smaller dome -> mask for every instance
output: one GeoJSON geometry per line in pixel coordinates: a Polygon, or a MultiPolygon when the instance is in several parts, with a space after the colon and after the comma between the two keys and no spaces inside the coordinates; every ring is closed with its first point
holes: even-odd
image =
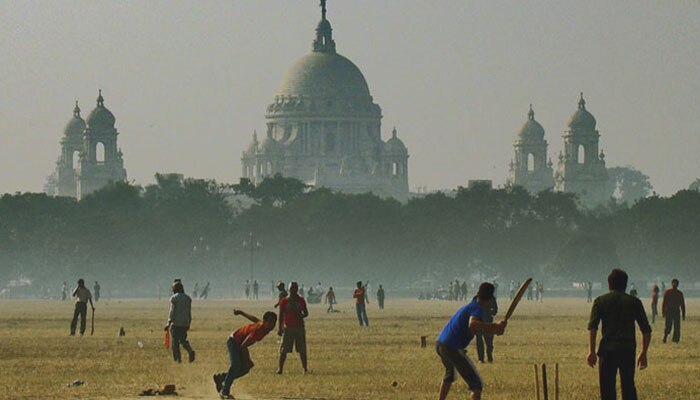
{"type": "Polygon", "coordinates": [[[254,131],[252,140],[250,144],[248,146],[246,150],[247,153],[252,154],[256,153],[258,149],[259,143],[257,137],[257,133],[258,132],[254,131]]]}
{"type": "Polygon", "coordinates": [[[595,130],[596,124],[596,120],[592,114],[586,110],[585,105],[585,101],[583,97],[583,93],[581,93],[578,109],[570,118],[568,124],[569,128],[573,129],[580,130],[590,131],[595,130]]]}
{"type": "Polygon", "coordinates": [[[113,128],[115,124],[115,118],[111,111],[104,107],[104,101],[100,89],[99,94],[97,101],[97,107],[91,111],[87,119],[87,125],[91,128],[113,128]]]}
{"type": "Polygon", "coordinates": [[[80,136],[85,129],[86,125],[85,121],[81,118],[80,113],[80,109],[76,100],[74,111],[73,109],[73,116],[66,126],[64,130],[64,135],[67,137],[80,136]]]}
{"type": "Polygon", "coordinates": [[[262,153],[270,154],[278,151],[281,150],[281,145],[276,140],[269,136],[268,135],[262,142],[259,147],[259,151],[262,153]]]}
{"type": "Polygon", "coordinates": [[[397,136],[397,131],[395,126],[392,131],[392,137],[385,142],[384,146],[386,153],[397,154],[407,154],[407,149],[405,145],[397,136]]]}
{"type": "Polygon", "coordinates": [[[530,109],[528,113],[528,119],[523,125],[521,129],[518,134],[518,137],[524,139],[535,139],[540,140],[544,138],[545,131],[541,124],[534,119],[534,112],[530,104],[530,109]]]}

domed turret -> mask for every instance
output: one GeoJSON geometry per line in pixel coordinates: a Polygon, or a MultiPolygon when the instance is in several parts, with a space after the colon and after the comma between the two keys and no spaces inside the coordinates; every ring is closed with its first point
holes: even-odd
{"type": "Polygon", "coordinates": [[[541,124],[534,119],[535,114],[532,108],[532,103],[530,109],[528,113],[528,119],[523,125],[521,129],[518,134],[519,139],[528,139],[543,140],[545,133],[544,129],[541,124]]]}
{"type": "Polygon", "coordinates": [[[75,107],[73,111],[73,116],[66,126],[64,130],[64,136],[69,137],[80,137],[85,129],[86,125],[85,121],[81,118],[80,113],[80,109],[78,105],[78,101],[75,102],[75,107]]]}
{"type": "Polygon", "coordinates": [[[113,114],[104,106],[104,100],[101,93],[101,88],[99,91],[99,95],[97,99],[97,107],[91,111],[87,119],[87,125],[91,128],[113,128],[115,124],[115,118],[113,114]]]}
{"type": "Polygon", "coordinates": [[[258,132],[254,131],[251,143],[248,146],[246,150],[247,153],[253,155],[251,154],[255,154],[258,150],[259,142],[258,143],[257,133],[258,132]]]}
{"type": "Polygon", "coordinates": [[[596,120],[592,114],[586,110],[585,105],[585,101],[583,97],[583,93],[582,92],[578,106],[578,110],[573,114],[569,120],[568,125],[570,129],[577,130],[581,130],[590,131],[595,130],[596,124],[596,120]]]}
{"type": "Polygon", "coordinates": [[[258,151],[263,154],[270,155],[275,154],[281,150],[281,145],[274,139],[269,134],[262,142],[259,146],[258,151]]]}
{"type": "Polygon", "coordinates": [[[397,131],[395,127],[392,130],[392,137],[385,143],[384,147],[387,154],[407,154],[407,149],[403,142],[397,137],[397,131]]]}

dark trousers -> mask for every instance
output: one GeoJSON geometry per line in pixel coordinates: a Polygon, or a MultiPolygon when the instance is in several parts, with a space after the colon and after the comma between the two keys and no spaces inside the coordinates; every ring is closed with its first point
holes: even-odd
{"type": "Polygon", "coordinates": [[[226,394],[230,394],[230,389],[233,384],[234,379],[237,379],[245,375],[249,372],[250,368],[247,361],[247,358],[243,356],[243,350],[237,345],[233,339],[229,337],[227,344],[228,351],[229,353],[230,367],[225,377],[222,389],[222,393],[226,394]]]}
{"type": "Polygon", "coordinates": [[[651,303],[652,313],[652,323],[655,323],[656,316],[658,315],[658,303],[659,302],[655,301],[651,303]]]}
{"type": "Polygon", "coordinates": [[[664,339],[673,331],[672,341],[676,343],[680,342],[681,328],[681,317],[680,312],[677,311],[673,312],[667,312],[665,315],[665,330],[664,339]]]}
{"type": "Polygon", "coordinates": [[[384,309],[384,297],[378,297],[378,304],[380,309],[384,309]]]}
{"type": "Polygon", "coordinates": [[[489,361],[493,361],[493,344],[494,336],[491,334],[485,334],[481,332],[476,332],[476,344],[478,357],[479,361],[484,361],[484,341],[486,345],[486,353],[489,361]]]}
{"type": "Polygon", "coordinates": [[[76,302],[75,306],[74,313],[70,328],[71,335],[74,335],[76,330],[77,322],[79,315],[81,320],[80,329],[80,334],[83,335],[86,329],[87,304],[83,302],[76,302]]]}
{"type": "Polygon", "coordinates": [[[360,326],[364,326],[362,325],[368,326],[368,320],[365,305],[364,303],[359,303],[361,304],[356,304],[356,311],[358,319],[360,326]]]}
{"type": "Polygon", "coordinates": [[[637,394],[634,381],[635,367],[635,350],[626,350],[622,351],[613,351],[603,352],[599,354],[599,366],[600,400],[616,400],[616,376],[619,369],[622,396],[622,400],[637,400],[637,394]]]}
{"type": "Polygon", "coordinates": [[[170,326],[171,338],[171,346],[174,360],[177,362],[181,362],[181,358],[180,345],[189,353],[187,354],[192,354],[193,350],[187,340],[187,335],[188,327],[180,327],[170,326]]]}

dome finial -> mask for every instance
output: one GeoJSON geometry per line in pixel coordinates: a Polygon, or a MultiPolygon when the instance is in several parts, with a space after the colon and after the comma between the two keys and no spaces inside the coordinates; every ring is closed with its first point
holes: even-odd
{"type": "Polygon", "coordinates": [[[77,99],[75,102],[75,106],[73,111],[75,119],[76,118],[80,118],[80,110],[77,99]]]}
{"type": "Polygon", "coordinates": [[[258,142],[257,131],[258,130],[254,129],[253,138],[253,142],[257,143],[258,142]]]}
{"type": "Polygon", "coordinates": [[[395,138],[397,137],[397,130],[395,126],[394,126],[392,130],[392,137],[395,138]]]}
{"type": "Polygon", "coordinates": [[[326,0],[321,0],[320,5],[322,9],[322,19],[318,24],[316,30],[316,38],[313,43],[313,52],[336,53],[335,43],[332,37],[332,28],[330,22],[326,18],[327,9],[326,8],[326,0]]]}
{"type": "Polygon", "coordinates": [[[97,104],[99,107],[103,107],[104,105],[104,99],[101,92],[101,89],[99,89],[98,92],[99,94],[97,100],[97,104]]]}
{"type": "Polygon", "coordinates": [[[529,109],[528,116],[529,120],[534,120],[534,114],[535,116],[532,106],[532,104],[530,104],[529,109]]]}
{"type": "Polygon", "coordinates": [[[584,110],[585,110],[585,103],[586,103],[583,96],[583,92],[580,92],[580,98],[579,105],[579,109],[584,110]]]}

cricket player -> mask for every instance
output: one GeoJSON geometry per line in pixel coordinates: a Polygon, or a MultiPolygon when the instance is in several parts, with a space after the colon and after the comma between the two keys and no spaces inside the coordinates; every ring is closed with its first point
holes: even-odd
{"type": "Polygon", "coordinates": [[[488,308],[493,301],[495,288],[493,284],[484,281],[480,286],[476,295],[471,302],[459,309],[451,318],[437,337],[436,350],[445,368],[445,373],[440,389],[439,400],[445,400],[455,378],[455,369],[467,384],[471,393],[471,400],[480,400],[483,387],[483,383],[472,360],[466,354],[466,348],[478,331],[487,334],[503,335],[507,324],[506,320],[495,323],[484,322],[483,308],[488,308]]]}
{"type": "Polygon", "coordinates": [[[616,376],[619,370],[622,398],[626,400],[637,400],[637,395],[634,379],[636,347],[635,322],[639,325],[643,340],[642,349],[637,360],[637,364],[641,370],[647,368],[647,352],[651,339],[651,331],[642,302],[637,298],[625,293],[628,277],[625,271],[614,268],[608,276],[609,292],[596,298],[592,307],[588,326],[589,334],[589,351],[587,362],[589,366],[594,367],[600,357],[599,370],[600,400],[616,400],[616,376]],[[602,320],[602,337],[596,354],[595,348],[598,325],[602,320]]]}
{"type": "Polygon", "coordinates": [[[275,313],[269,311],[264,314],[262,321],[255,317],[241,310],[234,309],[233,314],[237,316],[242,315],[253,323],[241,327],[230,335],[227,342],[230,364],[229,372],[223,373],[215,374],[213,378],[218,392],[221,399],[234,399],[230,392],[233,381],[247,374],[253,366],[253,362],[251,361],[248,348],[265,337],[269,332],[273,330],[277,322],[277,317],[275,313]]]}

